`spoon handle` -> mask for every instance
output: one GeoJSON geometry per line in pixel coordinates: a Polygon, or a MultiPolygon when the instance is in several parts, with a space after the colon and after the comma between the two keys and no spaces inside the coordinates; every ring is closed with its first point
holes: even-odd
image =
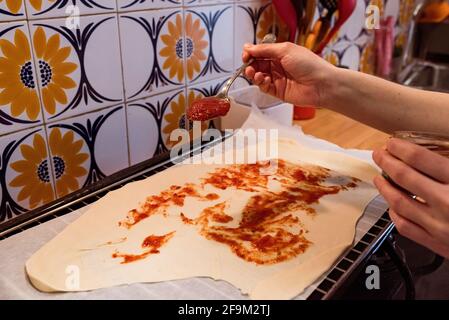
{"type": "MultiPolygon", "coordinates": [[[[244,71],[248,66],[252,64],[255,60],[254,58],[251,58],[239,68],[236,71],[233,75],[226,83],[218,95],[219,96],[223,98],[227,98],[228,97],[228,93],[232,85],[235,81],[244,71]]],[[[276,42],[276,36],[273,34],[267,34],[260,43],[264,44],[268,44],[276,42]]]]}

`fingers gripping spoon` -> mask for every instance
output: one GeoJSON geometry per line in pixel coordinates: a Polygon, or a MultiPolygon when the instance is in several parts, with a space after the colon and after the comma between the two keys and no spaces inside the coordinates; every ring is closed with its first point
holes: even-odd
{"type": "MultiPolygon", "coordinates": [[[[252,58],[242,65],[226,83],[217,95],[200,99],[193,102],[187,109],[187,119],[194,121],[207,121],[219,117],[225,116],[230,111],[230,100],[228,96],[229,91],[232,85],[239,76],[243,73],[246,68],[254,62],[254,58],[252,58]]],[[[276,42],[276,36],[273,34],[267,34],[263,39],[261,43],[268,44],[276,42]]]]}

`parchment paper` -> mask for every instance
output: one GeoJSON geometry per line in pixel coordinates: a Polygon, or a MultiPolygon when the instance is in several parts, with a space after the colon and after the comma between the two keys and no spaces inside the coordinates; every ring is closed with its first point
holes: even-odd
{"type": "MultiPolygon", "coordinates": [[[[69,226],[28,260],[26,266],[27,272],[35,286],[44,291],[71,291],[67,287],[67,266],[79,267],[81,280],[79,290],[89,290],[123,284],[181,279],[193,277],[206,277],[225,280],[256,299],[280,299],[291,298],[299,294],[329,268],[343,251],[353,242],[356,223],[366,206],[377,193],[371,183],[372,177],[378,172],[375,168],[353,157],[334,152],[327,152],[312,150],[292,140],[296,133],[288,128],[280,135],[291,139],[281,139],[279,150],[280,158],[296,163],[305,162],[323,166],[343,174],[364,180],[357,189],[325,197],[315,207],[318,213],[313,219],[304,215],[303,219],[309,230],[308,238],[315,244],[303,254],[292,260],[275,265],[261,266],[250,263],[235,256],[226,246],[201,238],[194,228],[184,225],[176,214],[167,218],[154,216],[138,225],[130,231],[117,227],[117,221],[122,220],[126,212],[137,207],[149,194],[155,194],[173,184],[181,184],[187,181],[196,182],[197,178],[211,171],[212,166],[177,166],[142,181],[130,184],[119,190],[110,193],[91,207],[88,212],[69,226]],[[113,248],[109,246],[98,247],[99,244],[126,236],[129,241],[119,245],[122,251],[134,251],[141,239],[150,234],[164,234],[174,230],[176,234],[159,254],[135,263],[124,265],[111,258],[113,248]]],[[[238,215],[239,209],[247,200],[244,195],[233,190],[227,190],[219,195],[232,201],[231,215],[238,215]]],[[[200,203],[186,203],[185,210],[192,212],[200,210],[200,203]]],[[[247,122],[247,127],[254,127],[261,114],[255,113],[247,122]]],[[[267,120],[264,127],[270,124],[267,120]]]]}
{"type": "MultiPolygon", "coordinates": [[[[45,224],[26,231],[0,242],[0,265],[4,271],[0,277],[0,298],[38,298],[42,299],[63,298],[100,298],[164,299],[196,299],[200,298],[219,299],[240,299],[245,298],[231,285],[223,281],[214,281],[204,278],[191,278],[183,280],[149,284],[136,284],[86,292],[58,294],[51,294],[41,293],[33,289],[27,280],[23,270],[23,263],[32,253],[37,248],[41,246],[51,238],[55,232],[58,232],[74,219],[84,212],[86,207],[77,212],[51,221],[45,224]]],[[[359,240],[383,212],[386,207],[382,200],[378,199],[372,203],[362,220],[358,223],[357,234],[359,240]]],[[[300,131],[286,129],[291,133],[303,144],[311,144],[315,147],[340,152],[348,152],[326,142],[302,135],[300,131]]],[[[350,154],[363,159],[370,159],[370,153],[355,151],[350,154]]],[[[301,295],[296,298],[306,298],[316,286],[312,285],[301,295]]],[[[256,114],[249,118],[248,123],[255,119],[261,120],[260,116],[256,114]]],[[[269,119],[264,118],[263,122],[270,123],[269,119]]],[[[295,274],[294,282],[300,275],[295,274]]]]}

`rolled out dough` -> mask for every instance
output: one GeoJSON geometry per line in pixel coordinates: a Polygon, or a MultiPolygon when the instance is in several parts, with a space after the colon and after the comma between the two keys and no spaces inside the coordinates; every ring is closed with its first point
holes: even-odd
{"type": "Polygon", "coordinates": [[[242,216],[242,210],[255,193],[233,188],[222,190],[209,185],[204,186],[203,193],[214,193],[219,195],[218,199],[207,201],[187,197],[183,206],[168,206],[165,213],[155,214],[128,228],[121,225],[130,210],[141,207],[149,195],[156,195],[174,185],[183,185],[187,182],[200,185],[203,177],[225,165],[194,165],[180,164],[141,181],[131,183],[120,189],[111,192],[91,206],[87,212],[39,250],[26,263],[26,271],[32,284],[39,290],[48,292],[63,291],[82,291],[140,282],[156,282],[195,277],[206,277],[228,281],[253,299],[289,299],[299,294],[332,266],[335,261],[354,240],[355,226],[366,206],[377,194],[371,182],[378,170],[366,163],[351,157],[337,153],[318,151],[305,148],[292,140],[279,139],[279,158],[297,165],[312,164],[330,169],[334,178],[354,177],[360,180],[357,187],[322,197],[317,204],[310,205],[317,212],[314,216],[298,209],[294,212],[306,232],[305,237],[312,243],[304,252],[288,260],[265,265],[247,261],[236,255],[228,245],[208,239],[201,235],[197,226],[186,223],[180,217],[180,212],[190,219],[198,218],[204,208],[226,202],[225,214],[233,218],[227,225],[237,226],[242,216]],[[123,259],[113,258],[114,253],[140,254],[142,241],[150,235],[162,236],[167,234],[171,235],[162,246],[144,258],[130,263],[122,263],[123,259]]]}

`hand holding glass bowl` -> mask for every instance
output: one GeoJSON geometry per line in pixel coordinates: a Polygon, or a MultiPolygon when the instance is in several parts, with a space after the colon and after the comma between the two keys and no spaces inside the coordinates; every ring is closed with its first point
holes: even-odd
{"type": "Polygon", "coordinates": [[[429,133],[409,132],[397,132],[388,142],[385,149],[376,150],[373,155],[374,160],[383,171],[382,176],[376,177],[374,182],[377,187],[390,206],[390,215],[400,233],[405,236],[421,244],[442,256],[449,258],[449,136],[443,136],[429,133]]]}

